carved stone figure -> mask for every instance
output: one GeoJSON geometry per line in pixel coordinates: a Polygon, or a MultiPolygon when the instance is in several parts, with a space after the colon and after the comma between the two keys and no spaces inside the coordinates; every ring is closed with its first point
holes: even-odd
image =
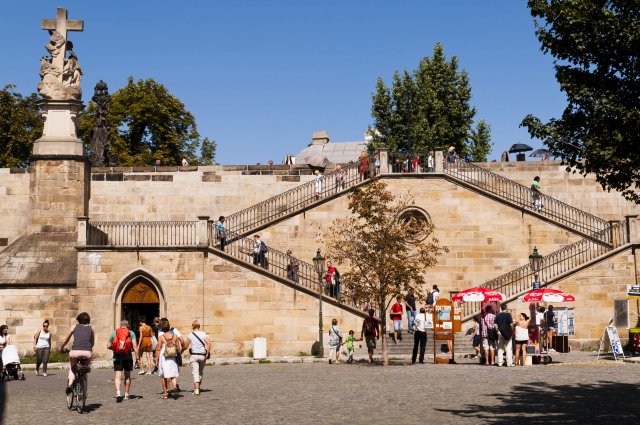
{"type": "Polygon", "coordinates": [[[63,8],[57,8],[56,19],[43,19],[42,28],[50,31],[50,42],[44,47],[50,55],[41,57],[40,72],[41,80],[38,84],[38,92],[44,99],[61,100],[80,100],[82,94],[80,84],[82,69],[72,49],[72,43],[67,40],[67,31],[83,31],[83,21],[75,20],[67,20],[67,11],[63,8]]]}
{"type": "Polygon", "coordinates": [[[108,132],[107,121],[108,107],[111,97],[108,92],[108,85],[101,80],[96,85],[94,91],[94,95],[92,99],[96,106],[94,125],[91,131],[90,150],[90,159],[92,166],[101,167],[112,165],[110,160],[110,156],[108,140],[108,132]]]}

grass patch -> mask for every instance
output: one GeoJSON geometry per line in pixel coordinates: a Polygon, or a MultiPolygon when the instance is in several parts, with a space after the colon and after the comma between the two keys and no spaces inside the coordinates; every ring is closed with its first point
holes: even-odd
{"type": "Polygon", "coordinates": [[[312,356],[311,354],[306,352],[301,351],[299,352],[298,352],[297,356],[300,357],[308,357],[312,356]]]}
{"type": "Polygon", "coordinates": [[[404,360],[404,358],[400,357],[389,357],[388,360],[399,361],[404,360]]]}
{"type": "Polygon", "coordinates": [[[272,361],[268,359],[259,359],[258,362],[260,364],[267,364],[272,363],[272,361]]]}
{"type": "Polygon", "coordinates": [[[223,362],[219,364],[222,366],[230,365],[230,363],[228,362],[223,362]]]}
{"type": "Polygon", "coordinates": [[[246,357],[248,357],[253,358],[254,352],[253,354],[253,350],[248,350],[246,353],[246,357]]]}
{"type": "MultiPolygon", "coordinates": [[[[57,351],[55,352],[51,352],[47,363],[68,363],[69,359],[68,353],[62,353],[57,351]]],[[[28,355],[20,359],[21,364],[36,364],[36,355],[28,355]]]]}

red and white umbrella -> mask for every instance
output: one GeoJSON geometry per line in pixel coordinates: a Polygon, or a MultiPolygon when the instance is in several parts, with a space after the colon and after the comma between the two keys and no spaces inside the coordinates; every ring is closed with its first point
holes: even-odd
{"type": "Polygon", "coordinates": [[[490,288],[482,287],[473,287],[460,292],[454,295],[451,299],[454,302],[476,302],[489,301],[502,302],[506,298],[503,294],[496,291],[490,288]]]}
{"type": "Polygon", "coordinates": [[[576,298],[572,295],[557,289],[549,288],[542,288],[540,289],[536,289],[520,297],[520,300],[526,302],[553,302],[557,303],[562,302],[574,302],[576,298]]]}

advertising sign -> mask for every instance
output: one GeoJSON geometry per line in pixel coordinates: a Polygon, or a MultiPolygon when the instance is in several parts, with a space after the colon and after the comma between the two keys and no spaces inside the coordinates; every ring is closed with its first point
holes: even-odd
{"type": "Polygon", "coordinates": [[[633,299],[640,299],[640,285],[637,285],[633,284],[631,285],[627,285],[627,294],[628,298],[633,299]]]}

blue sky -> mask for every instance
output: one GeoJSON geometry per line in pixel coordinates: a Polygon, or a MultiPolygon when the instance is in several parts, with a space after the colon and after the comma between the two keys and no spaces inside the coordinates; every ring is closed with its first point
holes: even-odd
{"type": "Polygon", "coordinates": [[[420,59],[431,54],[436,41],[443,43],[447,57],[455,55],[470,77],[476,117],[491,124],[494,147],[490,159],[497,159],[512,143],[525,142],[536,148],[543,146],[518,125],[529,112],[543,119],[561,115],[565,100],[554,77],[552,58],[541,53],[530,14],[524,0],[474,0],[336,1],[275,0],[233,1],[90,1],[34,0],[5,3],[0,37],[6,41],[0,84],[17,84],[16,90],[25,94],[37,91],[39,61],[49,36],[40,27],[41,18],[54,18],[57,5],[69,9],[69,19],[85,20],[84,32],[69,35],[83,69],[83,101],[88,102],[98,79],[107,82],[111,93],[124,85],[129,75],[137,79],[153,78],[167,87],[195,115],[200,133],[218,141],[217,161],[224,164],[249,164],[273,160],[277,164],[288,154],[295,154],[309,143],[313,131],[327,130],[333,142],[362,140],[365,129],[371,124],[371,94],[380,75],[388,82],[395,69],[415,69],[420,59]]]}

